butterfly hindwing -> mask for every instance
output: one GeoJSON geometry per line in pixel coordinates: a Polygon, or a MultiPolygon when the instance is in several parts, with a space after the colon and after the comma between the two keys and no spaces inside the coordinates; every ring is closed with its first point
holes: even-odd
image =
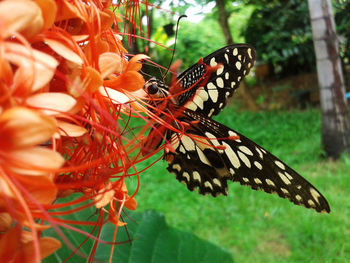
{"type": "Polygon", "coordinates": [[[256,58],[255,51],[250,45],[244,44],[234,44],[220,49],[205,57],[201,63],[196,63],[179,75],[178,79],[179,85],[185,90],[189,90],[177,97],[177,104],[180,106],[184,106],[189,109],[210,117],[211,116],[216,115],[225,107],[227,98],[231,97],[235,89],[237,89],[240,83],[249,72],[253,66],[256,58]],[[208,72],[207,66],[218,67],[214,72],[208,72]],[[210,78],[203,78],[207,72],[210,78]]]}
{"type": "Polygon", "coordinates": [[[227,194],[227,180],[232,180],[256,190],[260,189],[268,193],[273,193],[283,198],[287,198],[293,203],[314,209],[319,212],[329,212],[330,208],[326,200],[319,191],[296,172],[287,165],[267,151],[244,136],[233,130],[199,113],[190,110],[186,110],[180,120],[184,122],[192,123],[183,135],[172,132],[169,136],[175,152],[168,152],[165,157],[169,163],[168,170],[176,175],[177,179],[185,183],[190,190],[194,190],[197,186],[199,189],[199,193],[204,194],[210,193],[214,196],[221,194],[227,194]]]}

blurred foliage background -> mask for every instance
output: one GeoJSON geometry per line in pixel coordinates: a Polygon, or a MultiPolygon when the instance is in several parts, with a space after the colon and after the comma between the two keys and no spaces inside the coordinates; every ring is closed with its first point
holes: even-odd
{"type": "MultiPolygon", "coordinates": [[[[315,59],[309,13],[307,1],[299,0],[244,0],[240,1],[225,1],[225,9],[228,15],[228,21],[234,43],[248,42],[256,48],[259,63],[266,63],[271,67],[274,77],[281,78],[287,76],[315,71],[315,59]]],[[[177,1],[150,1],[156,6],[165,8],[167,10],[152,9],[149,13],[149,25],[150,39],[170,47],[174,44],[176,19],[182,14],[187,14],[189,18],[181,20],[178,36],[177,46],[174,57],[182,60],[184,70],[200,58],[225,45],[225,39],[218,21],[218,12],[214,1],[193,0],[189,1],[179,0],[177,1]],[[172,30],[166,32],[167,28],[172,30]]],[[[333,7],[340,44],[340,51],[342,59],[344,65],[349,65],[350,61],[350,2],[345,0],[333,1],[333,7]]],[[[161,65],[165,66],[169,64],[172,53],[157,45],[140,40],[136,40],[137,51],[143,52],[146,44],[150,49],[151,58],[161,65]]]]}

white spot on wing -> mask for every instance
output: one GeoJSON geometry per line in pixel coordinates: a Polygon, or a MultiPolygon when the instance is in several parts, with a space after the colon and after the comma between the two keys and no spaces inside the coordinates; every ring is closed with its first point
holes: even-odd
{"type": "Polygon", "coordinates": [[[272,181],[273,180],[267,179],[265,180],[267,184],[271,186],[275,186],[274,182],[272,181]]]}
{"type": "Polygon", "coordinates": [[[193,111],[196,111],[198,106],[192,101],[191,101],[185,104],[186,109],[187,108],[193,111]]]}
{"type": "Polygon", "coordinates": [[[184,135],[181,137],[181,141],[187,151],[194,151],[195,149],[195,144],[193,140],[189,137],[186,135],[184,135]]]}
{"type": "Polygon", "coordinates": [[[289,193],[287,189],[283,188],[281,188],[281,190],[284,194],[289,195],[289,193]]]}
{"type": "Polygon", "coordinates": [[[262,184],[262,181],[260,179],[256,178],[254,180],[256,184],[262,184]]]}
{"type": "Polygon", "coordinates": [[[181,145],[179,149],[181,153],[185,154],[186,152],[185,148],[181,145]]]}
{"type": "Polygon", "coordinates": [[[274,161],[277,166],[283,170],[285,170],[285,165],[281,162],[277,160],[274,161]]]}
{"type": "Polygon", "coordinates": [[[238,151],[238,155],[245,165],[249,168],[251,168],[251,164],[249,160],[246,156],[245,154],[240,151],[238,151]]]}
{"type": "Polygon", "coordinates": [[[254,165],[260,170],[262,170],[262,166],[259,162],[255,161],[254,160],[254,165]]]}
{"type": "Polygon", "coordinates": [[[190,181],[190,177],[188,173],[187,172],[183,172],[182,176],[183,174],[183,177],[187,178],[186,179],[188,183],[190,181]]]}
{"type": "MultiPolygon", "coordinates": [[[[214,135],[208,132],[205,132],[205,135],[211,140],[209,140],[215,147],[220,146],[221,146],[221,145],[214,135]]],[[[221,153],[225,152],[222,150],[221,150],[217,150],[221,153]]]]}
{"type": "Polygon", "coordinates": [[[238,70],[240,70],[242,65],[241,62],[237,61],[235,65],[238,70]]]}
{"type": "Polygon", "coordinates": [[[250,151],[250,149],[245,146],[239,146],[239,150],[248,155],[252,155],[251,156],[254,154],[250,151]]]}
{"type": "Polygon", "coordinates": [[[263,159],[263,154],[261,150],[257,147],[256,146],[256,150],[258,153],[260,158],[263,159]]]}
{"type": "Polygon", "coordinates": [[[223,88],[224,87],[224,83],[222,78],[220,77],[216,79],[216,83],[218,87],[223,88]]]}
{"type": "Polygon", "coordinates": [[[224,56],[227,63],[229,63],[229,58],[227,54],[225,52],[224,56]]]}
{"type": "Polygon", "coordinates": [[[233,52],[233,56],[237,56],[238,52],[238,49],[236,48],[234,48],[233,52]]]}
{"type": "Polygon", "coordinates": [[[207,158],[204,154],[202,150],[198,147],[196,147],[197,153],[202,163],[204,163],[210,166],[211,166],[211,165],[207,158]]]}
{"type": "MultiPolygon", "coordinates": [[[[289,173],[285,172],[284,173],[289,180],[292,180],[293,178],[289,173]]],[[[299,190],[301,187],[300,185],[300,187],[299,190]]]]}
{"type": "Polygon", "coordinates": [[[202,88],[201,88],[196,91],[196,95],[198,95],[203,101],[207,101],[209,97],[207,92],[202,88]]]}
{"type": "Polygon", "coordinates": [[[209,181],[206,181],[204,184],[204,186],[211,189],[212,191],[213,189],[213,187],[209,181]]]}
{"type": "Polygon", "coordinates": [[[214,178],[213,181],[214,184],[220,187],[221,187],[221,182],[216,178],[214,178]]]}
{"type": "Polygon", "coordinates": [[[231,163],[236,169],[240,167],[240,165],[241,165],[239,160],[236,154],[232,149],[226,142],[222,142],[222,143],[226,148],[225,147],[225,152],[227,156],[231,163]]]}
{"type": "Polygon", "coordinates": [[[248,181],[249,183],[249,179],[245,177],[241,178],[243,179],[243,181],[247,183],[248,181]]]}
{"type": "Polygon", "coordinates": [[[320,195],[314,188],[310,188],[310,192],[313,198],[315,199],[318,204],[319,202],[319,200],[318,200],[320,196],[320,195]]]}
{"type": "Polygon", "coordinates": [[[225,75],[225,79],[228,80],[229,78],[229,72],[226,72],[225,75]]]}
{"type": "Polygon", "coordinates": [[[228,133],[229,136],[235,136],[233,137],[238,136],[238,134],[230,130],[228,133]]]}
{"type": "Polygon", "coordinates": [[[216,88],[214,89],[212,89],[208,90],[209,96],[214,103],[216,103],[218,99],[218,92],[216,88]]]}
{"type": "Polygon", "coordinates": [[[221,65],[217,70],[216,73],[218,75],[222,74],[224,69],[224,66],[221,65]]]}
{"type": "Polygon", "coordinates": [[[178,164],[174,164],[173,163],[172,168],[178,171],[179,173],[181,170],[181,166],[178,164]]]}
{"type": "Polygon", "coordinates": [[[208,114],[208,117],[211,117],[215,110],[213,107],[208,114]]]}
{"type": "Polygon", "coordinates": [[[193,101],[199,108],[203,110],[204,107],[203,102],[203,101],[200,96],[194,96],[193,101]]]}
{"type": "Polygon", "coordinates": [[[286,185],[290,185],[291,184],[290,180],[283,174],[284,173],[278,172],[278,174],[281,179],[286,185]]]}
{"type": "MultiPolygon", "coordinates": [[[[230,130],[228,133],[229,136],[235,137],[239,137],[238,134],[230,130]]],[[[233,141],[238,142],[240,143],[242,141],[240,139],[236,139],[233,141]]]]}
{"type": "Polygon", "coordinates": [[[308,199],[308,204],[312,207],[316,207],[315,203],[310,199],[309,201],[308,199]]]}
{"type": "Polygon", "coordinates": [[[210,61],[210,66],[214,67],[215,66],[217,65],[217,61],[216,63],[215,58],[214,56],[210,61]]]}
{"type": "Polygon", "coordinates": [[[295,198],[299,201],[303,200],[301,199],[303,198],[299,195],[296,195],[295,198]]]}
{"type": "Polygon", "coordinates": [[[208,92],[210,90],[216,89],[216,86],[211,82],[210,81],[207,85],[208,92]]]}
{"type": "Polygon", "coordinates": [[[199,182],[201,182],[201,178],[199,173],[196,171],[194,171],[192,175],[193,175],[193,179],[199,182]]]}
{"type": "Polygon", "coordinates": [[[175,133],[171,136],[171,140],[170,140],[173,147],[176,149],[178,148],[180,141],[179,143],[179,139],[176,133],[175,133]]]}
{"type": "Polygon", "coordinates": [[[251,48],[248,48],[247,52],[248,54],[250,59],[252,59],[251,48]]]}

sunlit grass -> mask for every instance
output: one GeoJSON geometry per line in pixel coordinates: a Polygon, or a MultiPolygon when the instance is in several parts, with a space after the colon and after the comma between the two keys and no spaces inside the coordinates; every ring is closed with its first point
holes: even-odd
{"type": "Polygon", "coordinates": [[[190,231],[224,248],[232,253],[236,262],[346,262],[350,256],[350,205],[348,195],[350,187],[350,156],[344,156],[337,162],[329,161],[322,159],[322,150],[320,144],[320,116],[317,110],[285,112],[266,112],[254,113],[244,112],[238,113],[228,108],[216,119],[224,124],[244,134],[273,153],[299,172],[320,190],[328,200],[332,210],[331,214],[320,214],[302,207],[295,206],[286,200],[261,192],[254,191],[234,183],[229,183],[229,195],[225,197],[212,198],[211,196],[201,196],[194,192],[189,192],[184,185],[178,182],[173,175],[167,172],[165,162],[158,162],[150,169],[141,175],[141,187],[137,197],[140,211],[148,209],[154,209],[164,213],[170,225],[185,230],[190,231]]]}

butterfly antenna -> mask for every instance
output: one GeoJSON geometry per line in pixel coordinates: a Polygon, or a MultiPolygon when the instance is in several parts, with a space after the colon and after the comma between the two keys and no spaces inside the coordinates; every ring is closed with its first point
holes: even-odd
{"type": "Polygon", "coordinates": [[[182,15],[178,18],[177,23],[175,36],[175,40],[173,52],[171,59],[171,60],[168,67],[167,66],[167,71],[165,73],[162,77],[164,79],[168,72],[173,60],[176,48],[177,37],[178,31],[179,23],[182,18],[187,17],[186,15],[182,15]]]}

